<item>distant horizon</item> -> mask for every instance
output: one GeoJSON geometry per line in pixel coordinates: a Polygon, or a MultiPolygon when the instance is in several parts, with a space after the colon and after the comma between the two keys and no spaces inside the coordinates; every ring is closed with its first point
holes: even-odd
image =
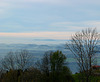
{"type": "Polygon", "coordinates": [[[16,39],[12,40],[13,41],[6,39],[9,41],[4,40],[6,41],[1,41],[0,39],[0,44],[40,44],[38,45],[45,44],[47,45],[52,44],[64,44],[69,40],[64,39],[66,40],[54,39],[32,39],[28,38],[30,39],[24,38],[25,39],[21,38],[20,39],[16,39]]]}
{"type": "Polygon", "coordinates": [[[11,44],[16,43],[21,43],[26,44],[31,43],[29,44],[37,43],[41,43],[39,44],[43,43],[44,43],[44,44],[49,42],[50,43],[54,44],[53,41],[56,43],[59,42],[57,43],[61,42],[60,43],[70,39],[71,34],[75,32],[34,32],[32,33],[0,33],[0,43],[9,43],[7,44],[11,43],[9,44],[13,43],[11,44]],[[43,41],[45,42],[42,42],[43,41]],[[58,42],[55,42],[56,41],[58,42]]]}

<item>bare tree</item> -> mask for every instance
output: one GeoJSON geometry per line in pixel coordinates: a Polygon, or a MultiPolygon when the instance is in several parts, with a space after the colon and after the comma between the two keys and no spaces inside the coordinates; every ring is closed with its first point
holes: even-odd
{"type": "Polygon", "coordinates": [[[51,71],[50,66],[50,53],[53,53],[51,52],[48,51],[47,53],[46,51],[42,59],[40,60],[42,61],[38,61],[34,64],[36,64],[36,68],[37,68],[41,71],[47,75],[45,76],[49,76],[49,72],[51,71]]]}
{"type": "Polygon", "coordinates": [[[16,69],[15,63],[15,59],[14,54],[13,52],[9,52],[2,60],[1,63],[3,71],[4,70],[7,70],[14,69],[12,70],[16,69]]]}
{"type": "Polygon", "coordinates": [[[76,34],[72,36],[70,41],[66,44],[68,49],[74,54],[75,58],[77,61],[77,63],[80,69],[78,70],[82,73],[85,74],[86,82],[89,82],[89,78],[91,74],[92,69],[91,68],[93,63],[95,59],[95,55],[97,50],[97,46],[99,42],[100,36],[100,34],[96,31],[98,30],[94,29],[89,28],[85,30],[83,30],[80,32],[74,33],[76,34]]]}
{"type": "Polygon", "coordinates": [[[32,57],[27,50],[23,50],[15,52],[16,56],[16,64],[18,69],[20,69],[24,70],[29,66],[30,62],[28,61],[32,61],[31,58],[32,57]]]}
{"type": "Polygon", "coordinates": [[[21,50],[19,51],[13,52],[9,52],[1,61],[1,68],[6,71],[8,70],[9,72],[10,69],[15,70],[16,69],[20,69],[24,70],[33,64],[33,63],[29,61],[34,61],[30,59],[32,59],[32,57],[27,50],[21,50]]]}

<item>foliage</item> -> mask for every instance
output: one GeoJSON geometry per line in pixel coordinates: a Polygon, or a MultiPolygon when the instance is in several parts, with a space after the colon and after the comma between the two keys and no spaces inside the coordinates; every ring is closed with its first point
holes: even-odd
{"type": "MultiPolygon", "coordinates": [[[[44,56],[39,62],[37,66],[38,67],[28,67],[28,68],[23,70],[23,68],[18,67],[18,69],[12,69],[12,68],[8,70],[4,73],[2,73],[0,78],[0,82],[72,82],[74,81],[70,70],[67,66],[68,65],[65,65],[66,56],[60,51],[56,51],[54,52],[46,52],[44,56]]],[[[19,56],[15,58],[15,59],[19,57],[20,60],[21,57],[22,62],[24,62],[23,58],[25,57],[27,59],[26,52],[22,52],[21,54],[20,52],[20,57],[18,53],[17,56],[19,56]],[[23,55],[24,57],[22,57],[23,55]]],[[[8,57],[9,60],[9,56],[7,56],[6,55],[6,59],[8,57]]],[[[20,61],[19,59],[18,62],[20,65],[20,61]]],[[[23,63],[22,64],[23,66],[23,63]]]]}
{"type": "MultiPolygon", "coordinates": [[[[81,76],[81,73],[76,73],[78,74],[73,74],[72,77],[73,77],[75,82],[87,82],[85,81],[87,80],[83,81],[83,79],[81,76]]],[[[90,81],[91,79],[91,82],[100,82],[100,76],[95,76],[91,75],[89,78],[90,81]]]]}
{"type": "Polygon", "coordinates": [[[3,75],[2,73],[1,82],[18,82],[18,78],[20,75],[21,70],[10,70],[5,73],[3,75]]]}
{"type": "Polygon", "coordinates": [[[66,57],[62,52],[58,50],[59,51],[51,52],[46,52],[43,58],[39,63],[38,61],[38,66],[40,66],[40,69],[43,74],[43,78],[44,76],[43,81],[44,82],[60,82],[73,81],[70,70],[69,69],[66,64],[66,66],[64,65],[65,63],[66,57]]]}

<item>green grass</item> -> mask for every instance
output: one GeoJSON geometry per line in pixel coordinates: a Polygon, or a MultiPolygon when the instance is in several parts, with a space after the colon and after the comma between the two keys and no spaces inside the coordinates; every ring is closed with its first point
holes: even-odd
{"type": "MultiPolygon", "coordinates": [[[[76,82],[82,82],[83,76],[81,79],[81,74],[79,72],[78,74],[74,74],[72,75],[75,81],[76,82]]],[[[92,81],[90,82],[100,82],[100,76],[90,76],[90,78],[88,78],[92,81]]],[[[85,81],[84,80],[84,82],[85,82],[85,81]]]]}

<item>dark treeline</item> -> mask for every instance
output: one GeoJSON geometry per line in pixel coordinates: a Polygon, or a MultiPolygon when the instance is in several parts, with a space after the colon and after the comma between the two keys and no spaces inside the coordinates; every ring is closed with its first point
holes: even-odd
{"type": "Polygon", "coordinates": [[[32,61],[34,61],[34,58],[31,58],[34,56],[31,56],[27,50],[20,50],[22,51],[10,52],[1,60],[0,73],[0,82],[72,82],[75,80],[72,77],[71,71],[70,70],[67,66],[66,64],[65,66],[66,62],[66,56],[60,51],[50,52],[46,52],[41,60],[36,61],[38,62],[33,63],[32,61]]]}

